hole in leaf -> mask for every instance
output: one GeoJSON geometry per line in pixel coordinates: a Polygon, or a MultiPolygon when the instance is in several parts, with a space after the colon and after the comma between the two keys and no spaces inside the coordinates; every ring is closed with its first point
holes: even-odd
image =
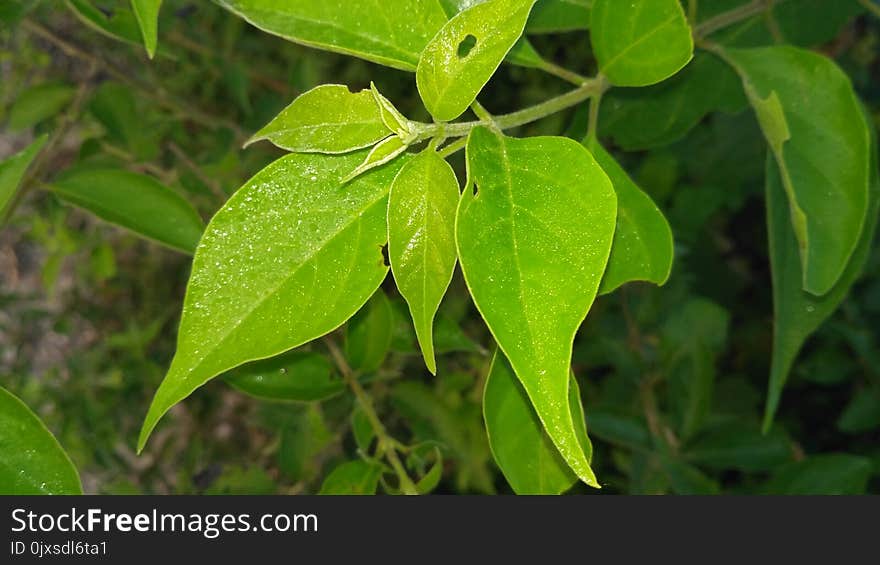
{"type": "Polygon", "coordinates": [[[390,261],[388,253],[388,245],[387,243],[381,246],[381,252],[383,260],[383,263],[385,267],[390,267],[390,261]]]}
{"type": "Polygon", "coordinates": [[[473,195],[476,196],[478,195],[479,189],[475,181],[472,186],[473,195]]]}
{"type": "Polygon", "coordinates": [[[477,38],[469,33],[458,45],[457,54],[459,58],[463,58],[468,56],[468,55],[475,46],[477,42],[477,38]]]}

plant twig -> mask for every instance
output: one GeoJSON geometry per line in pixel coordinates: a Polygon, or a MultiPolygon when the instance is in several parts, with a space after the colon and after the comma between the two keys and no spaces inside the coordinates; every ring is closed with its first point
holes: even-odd
{"type": "Polygon", "coordinates": [[[722,13],[707,20],[698,25],[694,29],[694,35],[699,38],[704,37],[731,25],[759,14],[766,10],[770,10],[773,6],[783,2],[786,0],[752,0],[752,2],[722,13]]]}
{"type": "Polygon", "coordinates": [[[377,454],[384,456],[391,466],[398,478],[401,491],[405,494],[412,495],[418,494],[418,490],[406,471],[396,451],[399,443],[390,436],[377,414],[373,405],[371,397],[365,391],[358,380],[356,373],[352,370],[341,351],[332,338],[327,337],[324,341],[343,378],[351,389],[371,426],[377,438],[377,454]]]}
{"type": "Polygon", "coordinates": [[[876,17],[880,18],[880,5],[876,4],[871,0],[858,0],[861,5],[863,6],[876,17]]]}

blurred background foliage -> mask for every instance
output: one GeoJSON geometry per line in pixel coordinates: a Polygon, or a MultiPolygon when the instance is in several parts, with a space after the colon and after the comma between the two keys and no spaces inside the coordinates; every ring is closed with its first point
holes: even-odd
{"type": "MultiPolygon", "coordinates": [[[[165,0],[160,21],[160,51],[148,62],[127,0],[6,0],[0,6],[0,158],[14,153],[44,132],[52,137],[27,180],[25,197],[0,234],[0,379],[44,419],[80,470],[87,493],[316,493],[336,466],[372,449],[372,436],[320,342],[270,370],[317,371],[329,398],[309,403],[260,401],[218,378],[173,409],[142,456],[135,456],[134,444],[145,410],[171,359],[190,258],[134,236],[67,205],[41,187],[73,165],[111,166],[150,175],[192,201],[205,220],[250,176],[282,153],[265,143],[242,149],[242,143],[298,94],[321,83],[342,83],[360,90],[373,81],[409,118],[427,120],[412,75],[342,56],[305,49],[259,31],[208,1],[165,0]]],[[[597,301],[575,342],[574,362],[595,450],[593,464],[606,493],[880,493],[880,250],[876,247],[863,277],[841,309],[813,337],[794,368],[774,429],[762,436],[760,425],[770,359],[772,309],[763,202],[764,143],[757,124],[731,83],[698,84],[689,106],[711,95],[724,111],[704,116],[694,107],[693,130],[663,129],[665,138],[648,139],[666,118],[661,99],[676,83],[641,91],[613,90],[603,108],[599,130],[628,170],[668,216],[676,240],[676,261],[670,281],[663,289],[635,283],[597,301]]],[[[482,387],[494,347],[457,274],[437,322],[438,378],[427,373],[417,350],[405,307],[390,278],[384,288],[389,301],[357,316],[347,330],[349,358],[359,336],[388,336],[358,354],[368,373],[364,383],[391,435],[412,448],[405,463],[436,493],[510,493],[491,457],[481,415],[482,387]]],[[[834,57],[850,76],[877,123],[880,119],[880,21],[856,8],[840,21],[818,23],[796,40],[834,57]]],[[[563,82],[534,70],[504,65],[481,98],[493,114],[514,110],[567,90],[563,82]]],[[[535,36],[532,41],[545,58],[587,75],[596,71],[586,32],[535,36]]],[[[520,128],[519,135],[585,133],[585,107],[520,128]]],[[[596,492],[580,484],[571,492],[596,492]]],[[[462,173],[461,154],[452,161],[462,173]]]]}

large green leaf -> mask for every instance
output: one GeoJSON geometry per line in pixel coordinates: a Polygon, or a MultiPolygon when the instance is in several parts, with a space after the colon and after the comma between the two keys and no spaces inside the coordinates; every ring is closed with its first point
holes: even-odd
{"type": "Polygon", "coordinates": [[[20,93],[10,108],[7,125],[11,131],[19,131],[32,127],[45,120],[54,116],[64,109],[71,101],[75,94],[75,89],[69,85],[54,83],[45,83],[30,88],[20,93]]]}
{"type": "MultiPolygon", "coordinates": [[[[483,411],[489,443],[495,460],[516,494],[560,494],[568,489],[577,481],[577,477],[565,462],[551,440],[547,435],[526,394],[503,354],[496,352],[491,364],[483,395],[483,411]]],[[[592,446],[587,435],[586,425],[577,381],[571,377],[568,401],[576,431],[587,460],[591,460],[592,446]]]]}
{"type": "Polygon", "coordinates": [[[140,28],[146,50],[151,59],[155,55],[158,39],[158,17],[162,0],[131,0],[132,8],[134,12],[140,28]]]}
{"type": "Polygon", "coordinates": [[[354,94],[345,85],[328,84],[319,86],[303,93],[249,140],[248,144],[265,139],[283,149],[294,152],[344,153],[373,145],[392,133],[383,121],[382,115],[371,91],[363,90],[354,94]]]}
{"type": "Polygon", "coordinates": [[[693,40],[689,26],[679,0],[642,0],[635,2],[616,0],[594,0],[592,8],[590,29],[593,49],[601,71],[616,86],[645,86],[657,83],[675,74],[689,62],[693,55],[693,40]]]}
{"type": "Polygon", "coordinates": [[[65,172],[51,184],[52,191],[64,200],[90,211],[102,219],[126,228],[142,236],[187,253],[194,251],[205,226],[198,214],[184,198],[151,177],[119,169],[80,167],[65,172]]]}
{"type": "Polygon", "coordinates": [[[806,340],[838,307],[860,275],[871,250],[880,211],[880,175],[878,168],[876,141],[871,142],[871,188],[866,222],[855,250],[836,284],[824,296],[815,296],[802,289],[802,270],[798,244],[791,226],[789,208],[779,171],[772,158],[768,156],[766,193],[770,256],[773,281],[774,325],[773,351],[764,426],[769,427],[776,412],[787,377],[796,358],[806,340]]]}
{"type": "Polygon", "coordinates": [[[170,368],[153,401],[139,439],[140,450],[163,413],[213,377],[245,362],[273,356],[334,330],[358,310],[375,291],[388,272],[381,252],[387,238],[386,214],[388,189],[404,158],[366,174],[345,185],[341,180],[363,157],[362,152],[339,156],[312,154],[292,154],[273,162],[245,184],[212,219],[197,249],[185,299],[176,352],[170,368]]]}
{"type": "Polygon", "coordinates": [[[800,248],[804,290],[816,295],[822,295],[830,291],[841,277],[859,240],[867,212],[869,171],[869,129],[848,77],[828,58],[799,48],[781,46],[753,49],[732,49],[722,53],[741,74],[745,89],[780,169],[782,183],[789,200],[791,223],[800,248]]]}
{"type": "Polygon", "coordinates": [[[268,400],[304,402],[322,400],[336,395],[346,390],[346,384],[339,376],[334,374],[332,365],[326,357],[312,352],[290,351],[284,354],[242,365],[224,374],[223,379],[238,390],[255,397],[268,400]]]}
{"type": "Polygon", "coordinates": [[[775,428],[767,433],[763,433],[757,424],[737,419],[719,423],[708,428],[695,437],[693,441],[685,446],[683,456],[692,463],[716,471],[724,471],[732,469],[750,473],[769,471],[792,460],[794,453],[792,444],[783,432],[775,428]]]}
{"type": "Polygon", "coordinates": [[[594,157],[611,181],[617,195],[617,221],[612,248],[606,271],[599,290],[599,294],[608,294],[623,284],[633,281],[648,281],[662,286],[670,275],[673,259],[673,245],[672,232],[666,219],[651,198],[636,185],[626,172],[595,138],[587,139],[587,145],[594,157]]]}
{"type": "Polygon", "coordinates": [[[436,373],[433,339],[433,321],[439,305],[451,281],[456,261],[454,226],[456,209],[459,197],[458,181],[450,165],[432,149],[427,149],[409,162],[395,178],[389,198],[388,218],[389,240],[389,257],[393,274],[400,293],[407,300],[420,347],[426,364],[431,373],[436,373]]]}
{"type": "Polygon", "coordinates": [[[281,2],[277,0],[218,0],[219,4],[237,14],[255,26],[265,31],[304,45],[351,55],[374,62],[408,71],[415,71],[421,53],[427,43],[446,22],[446,15],[437,0],[304,0],[281,2]]]}
{"type": "Polygon", "coordinates": [[[654,86],[635,89],[612,89],[603,98],[600,110],[599,131],[602,136],[611,136],[618,145],[627,150],[640,150],[666,145],[681,139],[709,113],[719,110],[730,113],[737,112],[747,105],[738,76],[730,67],[710,54],[700,52],[689,65],[673,77],[654,86]]]}
{"type": "Polygon", "coordinates": [[[474,302],[523,385],[550,437],[577,476],[591,485],[598,485],[579,442],[568,405],[569,373],[573,338],[595,298],[610,252],[616,218],[616,196],[608,178],[586,149],[570,139],[551,137],[513,139],[483,127],[472,130],[467,147],[469,181],[458,207],[456,240],[463,272],[474,302]]]}
{"type": "Polygon", "coordinates": [[[5,389],[0,386],[0,495],[65,494],[81,494],[82,490],[78,473],[70,459],[52,434],[38,417],[20,400],[5,389]]]}
{"type": "Polygon", "coordinates": [[[6,219],[26,171],[47,142],[48,136],[42,135],[21,151],[0,162],[0,225],[6,219]]]}
{"type": "Polygon", "coordinates": [[[417,86],[425,106],[436,120],[447,121],[456,118],[468,108],[522,34],[530,10],[535,0],[490,0],[462,11],[451,19],[429,42],[422,53],[416,73],[417,86]]]}

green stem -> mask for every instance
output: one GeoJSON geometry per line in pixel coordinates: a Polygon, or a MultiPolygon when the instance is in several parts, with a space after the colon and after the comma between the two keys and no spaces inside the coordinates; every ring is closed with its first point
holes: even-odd
{"type": "Polygon", "coordinates": [[[695,26],[697,21],[698,11],[698,0],[688,0],[688,20],[691,26],[695,26]]]}
{"type": "Polygon", "coordinates": [[[722,13],[701,23],[694,28],[694,35],[699,38],[704,37],[731,25],[759,14],[786,0],[752,0],[752,2],[722,13]]]}
{"type": "Polygon", "coordinates": [[[325,338],[325,343],[344,380],[352,391],[371,426],[377,438],[377,455],[383,455],[391,466],[398,478],[401,492],[408,495],[419,495],[417,488],[407,473],[396,451],[398,442],[389,435],[384,425],[377,415],[370,396],[363,388],[336,343],[331,338],[325,338]]]}
{"type": "Polygon", "coordinates": [[[600,104],[605,91],[600,90],[591,97],[589,110],[588,127],[587,139],[591,140],[595,138],[597,134],[600,104]]]}
{"type": "Polygon", "coordinates": [[[543,60],[539,69],[547,73],[562,79],[575,85],[580,86],[590,81],[589,78],[576,73],[549,61],[543,60]]]}
{"type": "Polygon", "coordinates": [[[859,3],[863,6],[876,17],[880,18],[880,7],[871,0],[859,0],[859,3]]]}

